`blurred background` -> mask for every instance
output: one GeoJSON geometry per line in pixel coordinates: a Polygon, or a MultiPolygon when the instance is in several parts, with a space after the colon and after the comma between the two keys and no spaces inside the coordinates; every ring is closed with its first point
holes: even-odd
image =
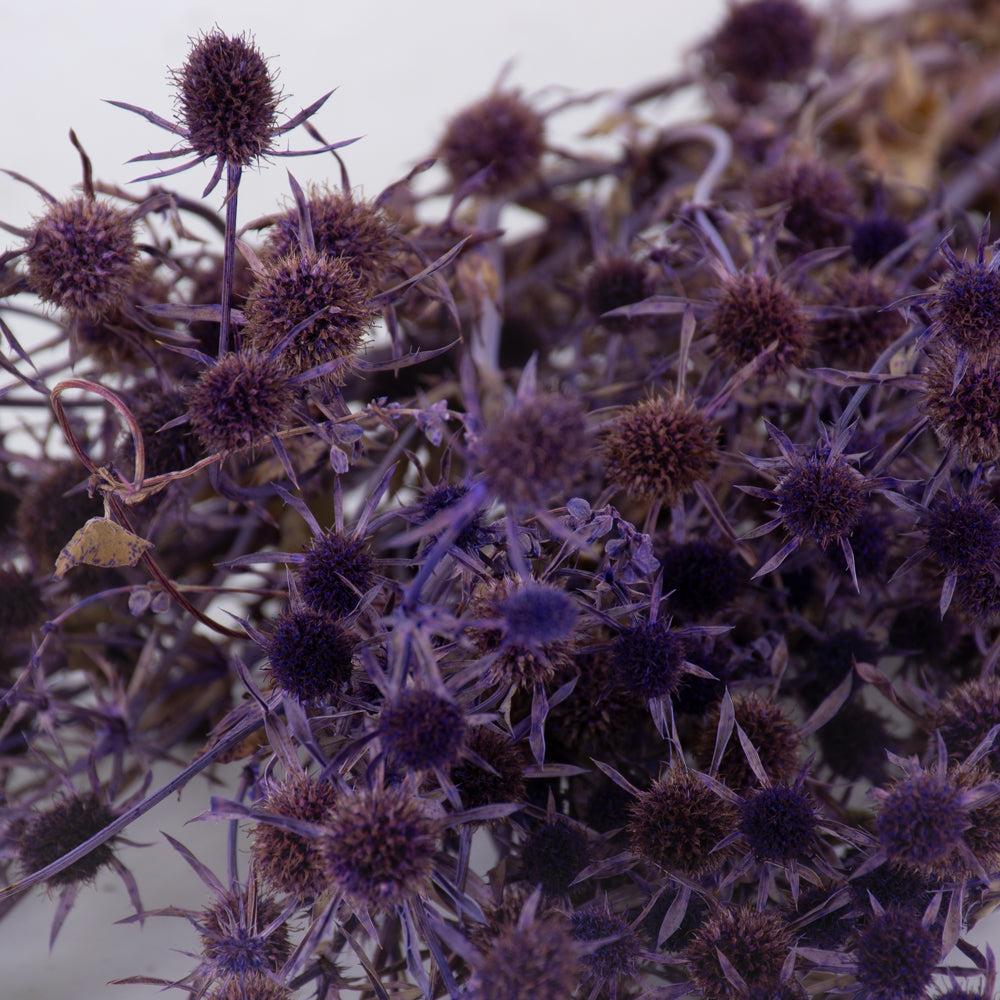
{"type": "MultiPolygon", "coordinates": [[[[102,180],[123,184],[143,171],[124,163],[134,155],[170,144],[163,132],[101,100],[120,99],[172,115],[168,68],[182,65],[190,36],[217,25],[226,32],[250,31],[278,68],[291,114],[334,86],[339,89],[314,121],[327,140],[364,136],[344,153],[353,184],[371,197],[431,151],[449,114],[488,90],[507,61],[513,60],[508,79],[529,94],[542,94],[544,107],[558,102],[563,88],[580,93],[627,88],[676,71],[689,47],[710,32],[725,10],[726,0],[510,0],[494,5],[456,0],[366,0],[354,3],[244,0],[240,3],[175,2],[154,4],[107,0],[68,4],[63,0],[24,0],[4,6],[5,139],[0,150],[0,165],[27,175],[61,197],[80,177],[79,161],[66,136],[74,127],[102,180]]],[[[194,930],[183,920],[155,919],[144,927],[114,925],[130,908],[117,879],[104,877],[84,892],[64,927],[54,956],[46,946],[54,903],[39,892],[21,901],[0,936],[1,1000],[136,1000],[156,995],[155,986],[106,986],[109,980],[128,975],[180,976],[192,963],[179,951],[196,948],[194,930]]],[[[224,863],[225,827],[186,821],[207,808],[212,786],[199,777],[176,799],[166,801],[128,832],[131,839],[156,843],[156,849],[124,848],[122,858],[136,872],[145,907],[200,906],[204,889],[182,860],[161,841],[160,830],[180,838],[214,868],[224,863]]],[[[276,163],[246,177],[240,191],[241,222],[270,211],[288,192],[285,165],[292,162],[299,181],[337,179],[331,157],[309,157],[276,163]]],[[[40,206],[28,188],[0,175],[0,219],[23,227],[40,206]]],[[[598,116],[601,102],[558,117],[553,127],[552,142],[566,145],[598,116]]],[[[198,168],[178,178],[174,188],[198,197],[209,172],[198,168]]],[[[867,15],[890,8],[898,0],[854,0],[853,8],[867,15]]],[[[664,117],[685,118],[698,109],[679,103],[664,109],[664,117]]],[[[981,943],[991,931],[989,921],[972,936],[981,943]]],[[[298,149],[311,142],[301,130],[292,137],[298,149]]],[[[170,777],[171,767],[159,767],[154,785],[170,777]]],[[[0,410],[0,420],[17,421],[17,413],[0,410]]],[[[0,233],[0,248],[17,242],[0,233]]]]}

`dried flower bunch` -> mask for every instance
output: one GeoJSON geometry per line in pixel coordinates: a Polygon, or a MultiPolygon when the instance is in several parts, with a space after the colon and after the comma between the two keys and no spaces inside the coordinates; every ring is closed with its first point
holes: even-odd
{"type": "Polygon", "coordinates": [[[116,101],[174,144],[135,159],[163,164],[127,188],[101,182],[75,134],[83,182],[60,199],[13,171],[42,201],[34,221],[5,220],[13,240],[0,259],[1,407],[25,407],[32,434],[5,432],[0,457],[0,748],[0,917],[37,886],[56,895],[52,940],[95,879],[120,879],[135,923],[170,914],[191,924],[191,970],[178,981],[135,975],[122,956],[121,981],[170,987],[207,1000],[379,998],[738,1000],[996,998],[994,955],[970,934],[1000,902],[1000,254],[989,223],[998,201],[1000,8],[994,0],[924,0],[874,19],[808,8],[798,0],[738,0],[678,74],[626,92],[558,103],[502,86],[453,115],[413,171],[375,198],[352,190],[342,147],[317,131],[325,97],[288,116],[274,67],[250,36],[200,35],[174,74],[174,116],[116,101]],[[201,904],[146,903],[121,854],[134,822],[200,773],[218,781],[208,819],[228,823],[229,871],[219,875],[168,836],[206,886],[201,904]],[[264,218],[243,219],[238,194],[274,158],[308,153],[330,164],[327,183],[301,186],[264,218]],[[570,104],[593,111],[593,135],[615,135],[621,148],[554,145],[554,116],[570,104]],[[672,125],[663,100],[685,89],[699,95],[702,120],[672,125]],[[170,175],[207,165],[202,201],[170,190],[170,175]],[[27,349],[27,316],[51,327],[44,362],[27,349]],[[284,138],[302,127],[314,141],[290,150],[284,138]],[[527,212],[536,223],[522,234],[504,223],[527,212]]]}

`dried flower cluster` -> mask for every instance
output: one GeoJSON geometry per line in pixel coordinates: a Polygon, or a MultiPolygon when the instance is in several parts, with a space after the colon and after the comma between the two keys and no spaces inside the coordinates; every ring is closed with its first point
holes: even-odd
{"type": "Polygon", "coordinates": [[[192,926],[192,969],[180,980],[120,975],[210,1000],[685,998],[732,1000],[995,998],[994,956],[969,934],[1000,900],[1000,256],[988,219],[997,212],[1000,34],[993,0],[916,0],[912,9],[865,19],[785,0],[737,0],[675,78],[555,106],[502,86],[451,117],[410,174],[370,199],[352,191],[345,161],[312,125],[326,98],[286,116],[275,68],[249,36],[201,35],[173,75],[175,116],[115,102],[169,135],[168,165],[125,189],[98,181],[78,139],[84,180],[60,199],[23,177],[44,202],[34,221],[4,220],[13,242],[0,259],[1,407],[29,407],[34,436],[5,434],[0,455],[0,860],[0,917],[22,891],[44,885],[58,896],[52,939],[96,877],[119,876],[138,922],[164,913],[192,926]],[[241,779],[217,790],[207,817],[229,823],[230,870],[220,876],[168,837],[206,885],[199,909],[145,903],[120,854],[134,821],[196,776],[237,760],[241,779]],[[329,158],[329,184],[299,186],[266,218],[242,219],[238,194],[272,158],[309,153],[329,158]],[[571,103],[621,146],[551,147],[552,118],[571,103]],[[222,208],[171,192],[168,175],[190,167],[226,189],[222,208]],[[658,97],[696,91],[704,119],[673,126],[658,97]],[[44,364],[24,348],[26,316],[51,326],[44,364]],[[283,137],[302,126],[318,146],[286,150],[283,137]],[[150,787],[153,762],[177,770],[166,787],[150,787]]]}

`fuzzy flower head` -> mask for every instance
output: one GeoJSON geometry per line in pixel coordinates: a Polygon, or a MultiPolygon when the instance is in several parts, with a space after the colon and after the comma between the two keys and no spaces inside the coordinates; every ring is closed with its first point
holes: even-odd
{"type": "Polygon", "coordinates": [[[555,819],[536,826],[521,847],[522,868],[525,880],[532,885],[540,885],[546,895],[557,896],[568,894],[573,881],[589,862],[590,849],[585,835],[575,825],[560,819],[555,819]]]}
{"type": "Polygon", "coordinates": [[[303,249],[268,262],[253,284],[245,308],[247,322],[245,333],[247,343],[253,350],[273,356],[290,372],[301,373],[329,362],[342,361],[343,365],[324,377],[338,385],[345,381],[352,360],[372,328],[377,313],[370,303],[368,290],[346,259],[303,249]],[[302,323],[308,324],[289,340],[291,332],[302,323]]]}
{"type": "Polygon", "coordinates": [[[941,251],[948,269],[928,298],[927,308],[932,318],[932,331],[941,335],[954,346],[958,352],[975,356],[994,352],[998,345],[996,334],[1000,320],[1000,255],[993,253],[987,263],[986,256],[986,232],[979,241],[976,257],[971,261],[959,258],[948,245],[942,246],[941,251]]]}
{"type": "Polygon", "coordinates": [[[423,891],[428,884],[438,843],[438,825],[430,815],[425,804],[404,789],[395,787],[378,787],[341,794],[325,826],[325,834],[320,840],[320,851],[331,888],[343,893],[355,903],[372,908],[392,907],[423,891]]]}
{"type": "Polygon", "coordinates": [[[266,651],[269,659],[271,676],[276,687],[302,702],[327,701],[339,694],[351,678],[355,645],[353,638],[336,618],[307,606],[287,611],[279,617],[267,641],[266,651]]]}
{"type": "Polygon", "coordinates": [[[49,570],[65,544],[89,518],[102,515],[103,511],[100,501],[90,496],[86,488],[79,488],[84,476],[80,467],[74,460],[55,464],[48,472],[31,482],[25,489],[18,508],[17,531],[29,552],[44,569],[49,570]]]}
{"type": "Polygon", "coordinates": [[[605,317],[605,313],[640,302],[652,293],[651,275],[647,263],[629,257],[621,256],[597,261],[587,273],[583,290],[583,297],[588,311],[594,320],[600,322],[606,329],[618,332],[627,331],[635,322],[625,317],[605,317]]]}
{"type": "MultiPolygon", "coordinates": [[[[421,498],[417,515],[417,523],[425,523],[444,511],[460,503],[469,494],[469,487],[463,483],[451,483],[443,481],[424,492],[421,498]]],[[[484,523],[482,512],[477,511],[461,529],[453,542],[458,548],[468,552],[476,551],[491,540],[490,532],[484,523]]],[[[428,544],[434,543],[432,537],[428,544]]]]}
{"type": "Polygon", "coordinates": [[[907,322],[898,311],[887,308],[895,297],[893,285],[884,277],[865,271],[851,271],[843,270],[836,273],[824,286],[822,300],[825,305],[836,310],[834,314],[818,322],[815,327],[816,339],[825,358],[837,364],[843,364],[853,369],[866,369],[882,351],[905,332],[907,322]]]}
{"type": "Polygon", "coordinates": [[[297,393],[286,372],[277,361],[260,354],[228,353],[204,371],[188,392],[187,403],[191,425],[199,441],[208,452],[235,451],[247,448],[289,427],[297,393]]]}
{"type": "Polygon", "coordinates": [[[334,530],[330,530],[314,540],[312,546],[306,551],[298,573],[298,582],[303,600],[309,607],[319,612],[336,617],[342,617],[355,609],[363,596],[375,584],[375,564],[368,547],[363,540],[350,537],[334,530]]]}
{"type": "Polygon", "coordinates": [[[506,640],[513,645],[524,646],[539,646],[563,640],[572,634],[578,618],[578,610],[574,598],[559,588],[545,584],[529,582],[514,589],[499,603],[498,610],[503,623],[506,640]]]}
{"type": "Polygon", "coordinates": [[[455,184],[460,185],[488,168],[481,185],[482,192],[490,194],[502,193],[529,180],[537,170],[544,150],[545,134],[543,118],[516,93],[494,93],[463,110],[450,121],[440,144],[441,157],[455,184]]]}
{"type": "Polygon", "coordinates": [[[517,743],[504,733],[487,725],[478,725],[469,730],[466,739],[466,746],[471,753],[489,766],[489,771],[474,759],[461,760],[452,766],[450,777],[459,793],[464,809],[470,809],[493,804],[524,801],[527,793],[524,770],[528,762],[526,754],[517,743]]]}
{"type": "MultiPolygon", "coordinates": [[[[1000,724],[1000,680],[995,675],[961,684],[948,691],[937,708],[932,713],[929,721],[930,727],[938,731],[952,754],[962,758],[972,753],[996,725],[1000,724]]],[[[1000,747],[994,746],[990,756],[995,765],[1000,765],[1000,747]]]]}
{"type": "Polygon", "coordinates": [[[137,277],[139,250],[136,242],[134,216],[103,201],[83,196],[51,205],[35,226],[26,252],[28,285],[42,301],[82,318],[96,318],[109,313],[121,305],[137,277]]]}
{"type": "Polygon", "coordinates": [[[718,431],[699,410],[676,397],[660,396],[626,408],[609,426],[603,442],[603,454],[606,480],[631,497],[648,500],[660,500],[668,507],[709,475],[718,460],[718,431]]]}
{"type": "Polygon", "coordinates": [[[808,852],[815,839],[817,820],[814,804],[808,792],[796,785],[773,785],[755,792],[745,798],[741,807],[740,830],[746,839],[755,858],[760,861],[787,863],[808,852]]]}
{"type": "Polygon", "coordinates": [[[855,950],[858,981],[865,991],[864,995],[871,1000],[914,1000],[923,996],[933,977],[941,947],[939,938],[922,923],[919,913],[909,909],[891,908],[870,918],[859,936],[855,950]]]}
{"type": "Polygon", "coordinates": [[[379,721],[379,732],[382,743],[392,761],[408,771],[426,770],[447,766],[456,758],[464,742],[466,727],[465,717],[460,707],[448,698],[429,690],[408,688],[383,707],[379,721]]]}
{"type": "Polygon", "coordinates": [[[977,494],[953,495],[938,495],[921,520],[926,539],[925,545],[927,552],[939,567],[947,573],[966,574],[992,566],[1000,552],[1000,510],[989,500],[977,494]]]}
{"type": "Polygon", "coordinates": [[[674,692],[684,677],[687,647],[685,637],[661,620],[653,622],[641,622],[621,630],[611,643],[608,656],[616,681],[625,689],[645,699],[662,698],[674,692]]]}
{"type": "Polygon", "coordinates": [[[209,1000],[291,1000],[291,995],[285,987],[263,974],[253,973],[246,976],[227,978],[208,995],[209,1000]]]}
{"type": "Polygon", "coordinates": [[[204,959],[219,978],[228,976],[241,977],[256,973],[265,975],[279,970],[291,953],[291,945],[287,928],[283,923],[273,928],[269,926],[281,913],[282,907],[271,897],[246,891],[242,899],[232,893],[203,910],[197,922],[201,934],[204,959]]]}
{"type": "Polygon", "coordinates": [[[609,939],[606,943],[584,955],[582,961],[587,971],[588,978],[602,982],[635,975],[641,951],[641,941],[636,933],[621,916],[612,913],[606,905],[592,905],[571,914],[572,938],[584,944],[588,942],[609,939]]]}
{"type": "Polygon", "coordinates": [[[855,224],[851,244],[851,251],[856,262],[863,267],[872,267],[905,242],[909,235],[906,225],[895,217],[882,212],[876,212],[862,219],[855,224]]]}

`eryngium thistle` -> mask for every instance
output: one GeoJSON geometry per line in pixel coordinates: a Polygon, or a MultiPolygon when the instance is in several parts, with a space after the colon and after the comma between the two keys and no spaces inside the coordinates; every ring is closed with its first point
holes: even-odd
{"type": "Polygon", "coordinates": [[[925,995],[925,991],[932,979],[941,947],[940,940],[930,929],[923,926],[919,914],[909,909],[890,908],[880,915],[871,918],[859,936],[856,948],[857,979],[865,991],[864,995],[871,1000],[917,1000],[925,995]]]}
{"type": "MultiPolygon", "coordinates": [[[[988,734],[994,725],[1000,724],[1000,680],[995,675],[961,684],[949,690],[937,708],[932,712],[928,721],[929,727],[938,731],[952,755],[961,759],[967,757],[988,734]]],[[[1000,764],[1000,746],[995,744],[990,755],[995,766],[1000,764]]]]}
{"type": "Polygon", "coordinates": [[[439,834],[437,823],[431,818],[427,806],[404,789],[396,787],[376,787],[341,794],[326,824],[326,833],[320,840],[320,850],[326,874],[333,889],[343,893],[356,904],[373,908],[392,907],[425,890],[430,877],[439,834]]]}
{"type": "Polygon", "coordinates": [[[646,699],[661,698],[672,693],[681,682],[686,652],[686,643],[683,637],[661,620],[653,622],[643,622],[621,630],[609,645],[608,657],[615,682],[628,691],[646,699]]]}
{"type": "MultiPolygon", "coordinates": [[[[890,540],[888,529],[890,525],[888,519],[875,516],[865,516],[854,528],[848,537],[854,557],[856,574],[859,580],[867,578],[881,580],[889,556],[890,540]]],[[[827,556],[843,575],[849,574],[849,567],[841,549],[838,547],[827,550],[827,556]]]]}
{"type": "Polygon", "coordinates": [[[540,885],[546,894],[556,896],[568,893],[572,882],[588,863],[590,851],[586,836],[574,825],[559,819],[536,826],[520,849],[524,879],[532,885],[540,885]]]}
{"type": "Polygon", "coordinates": [[[460,707],[448,698],[429,690],[410,688],[402,691],[394,700],[383,707],[379,721],[379,732],[382,743],[392,762],[407,770],[424,770],[447,766],[455,759],[464,741],[466,726],[465,717],[460,707]]]}
{"type": "Polygon", "coordinates": [[[344,365],[323,377],[334,384],[342,385],[351,369],[351,363],[378,315],[371,305],[367,286],[357,277],[346,259],[301,249],[268,263],[256,279],[248,297],[245,309],[247,324],[243,332],[250,349],[268,354],[298,325],[320,310],[325,310],[287,344],[278,355],[278,361],[291,372],[300,373],[325,363],[343,359],[344,365]]]}
{"type": "Polygon", "coordinates": [[[329,614],[306,607],[301,607],[286,612],[278,618],[268,639],[266,651],[269,659],[271,678],[279,689],[304,703],[331,699],[339,693],[350,680],[353,664],[355,644],[351,636],[337,620],[329,614]]]}
{"type": "Polygon", "coordinates": [[[876,833],[883,848],[891,859],[929,873],[961,845],[964,833],[969,823],[969,811],[964,804],[962,791],[949,779],[929,772],[904,778],[895,784],[881,803],[876,820],[876,833]]]}
{"type": "Polygon", "coordinates": [[[950,268],[930,296],[928,307],[936,328],[959,349],[974,354],[992,353],[997,347],[996,335],[997,325],[1000,320],[1000,274],[997,270],[997,259],[988,262],[978,256],[972,261],[958,259],[947,247],[943,251],[950,268]]]}
{"type": "Polygon", "coordinates": [[[641,951],[641,943],[638,936],[623,918],[611,912],[606,906],[591,905],[573,913],[571,917],[572,935],[573,939],[583,943],[611,938],[607,943],[584,955],[582,961],[590,977],[599,980],[608,980],[619,976],[632,977],[636,972],[641,951]]]}
{"type": "Polygon", "coordinates": [[[450,121],[440,145],[441,158],[457,186],[486,168],[491,168],[482,183],[481,190],[492,195],[506,191],[527,181],[537,171],[544,148],[544,122],[540,115],[515,93],[495,93],[466,108],[450,121]]]}
{"type": "Polygon", "coordinates": [[[603,454],[606,480],[632,497],[649,500],[657,499],[669,506],[710,474],[718,459],[718,430],[694,407],[675,397],[657,397],[626,408],[609,427],[603,442],[603,454]]]}
{"type": "Polygon", "coordinates": [[[39,621],[44,612],[45,608],[39,588],[31,577],[13,568],[0,568],[0,640],[9,641],[20,637],[39,621]]]}
{"type": "Polygon", "coordinates": [[[243,977],[231,977],[226,979],[208,995],[209,1000],[291,1000],[291,995],[286,988],[265,975],[254,973],[243,977]]]}
{"type": "Polygon", "coordinates": [[[546,913],[523,928],[518,922],[506,924],[477,962],[468,985],[469,1000],[522,1000],[527,997],[537,1000],[565,1000],[572,995],[580,981],[582,971],[578,956],[578,949],[571,936],[569,924],[560,913],[546,913]]]}
{"type": "MultiPolygon", "coordinates": [[[[399,242],[392,224],[379,207],[348,192],[337,191],[325,188],[315,188],[310,191],[308,205],[316,252],[343,261],[369,293],[374,292],[392,264],[399,242]]],[[[280,216],[269,233],[265,247],[268,254],[279,259],[301,252],[298,211],[294,209],[280,216]]]]}
{"type": "Polygon", "coordinates": [[[690,980],[705,1000],[732,1000],[735,991],[718,958],[720,951],[750,988],[778,988],[782,967],[792,946],[791,935],[783,919],[775,912],[759,912],[748,906],[732,906],[716,911],[696,932],[683,953],[686,970],[690,980]]]}
{"type": "Polygon", "coordinates": [[[514,645],[535,646],[556,642],[565,639],[572,633],[578,617],[578,611],[574,597],[557,587],[540,583],[528,582],[510,591],[498,604],[498,610],[503,621],[506,640],[514,645]]]}
{"type": "Polygon", "coordinates": [[[790,157],[762,174],[757,185],[758,202],[763,206],[783,203],[786,208],[784,223],[786,229],[807,247],[812,248],[838,245],[844,242],[846,224],[852,213],[854,205],[854,194],[847,180],[840,170],[815,157],[790,157]]]}
{"type": "MultiPolygon", "coordinates": [[[[468,495],[468,485],[442,482],[429,489],[422,497],[420,503],[418,520],[421,524],[429,521],[443,511],[457,504],[468,495]]],[[[480,548],[490,540],[489,534],[483,523],[483,515],[478,511],[462,528],[455,539],[454,544],[460,549],[471,552],[480,548]]],[[[427,544],[433,544],[433,537],[427,544]]]]}
{"type": "Polygon", "coordinates": [[[26,253],[28,285],[43,301],[66,310],[74,316],[97,318],[113,310],[123,302],[137,275],[139,251],[135,239],[135,224],[133,215],[104,202],[84,197],[79,197],[52,205],[36,224],[26,253]]]}
{"type": "Polygon", "coordinates": [[[708,541],[692,541],[668,545],[660,558],[663,580],[663,591],[670,594],[669,605],[694,619],[709,617],[731,604],[736,597],[747,575],[746,569],[728,548],[708,541]]]}
{"type": "Polygon", "coordinates": [[[785,863],[807,854],[814,843],[817,819],[812,799],[803,788],[785,785],[772,785],[751,794],[744,800],[741,809],[740,828],[756,860],[785,863]]]}
{"type": "Polygon", "coordinates": [[[375,584],[374,561],[365,542],[331,530],[314,540],[299,568],[298,582],[304,602],[314,610],[337,617],[345,615],[354,610],[363,596],[375,584]]]}
{"type": "Polygon", "coordinates": [[[228,36],[217,29],[195,40],[182,69],[171,73],[177,89],[178,114],[190,145],[200,156],[217,158],[235,166],[248,166],[269,151],[275,128],[280,95],[266,59],[248,36],[228,36]]]}
{"type": "MultiPolygon", "coordinates": [[[[273,889],[283,894],[303,899],[316,898],[326,889],[326,880],[316,841],[268,823],[257,823],[251,833],[251,855],[257,872],[273,889]]],[[[325,822],[331,813],[337,797],[336,788],[331,782],[313,779],[304,773],[291,775],[279,784],[271,785],[257,808],[263,812],[319,824],[325,822]]]]}
{"type": "Polygon", "coordinates": [[[726,279],[705,324],[705,332],[715,336],[718,351],[732,367],[741,367],[752,361],[773,344],[773,350],[760,369],[762,373],[777,371],[799,363],[804,357],[809,341],[809,322],[798,299],[788,287],[776,279],[764,274],[743,273],[726,279]]]}
{"type": "Polygon", "coordinates": [[[582,407],[577,400],[555,394],[540,394],[516,404],[487,428],[476,445],[475,452],[489,487],[508,507],[529,509],[543,506],[553,495],[567,491],[582,474],[582,459],[588,451],[587,430],[582,407]]]}
{"type": "Polygon", "coordinates": [[[990,463],[1000,457],[1000,357],[992,354],[968,358],[959,385],[954,384],[959,352],[951,344],[942,343],[931,355],[924,371],[925,382],[923,406],[935,430],[946,445],[953,445],[963,459],[971,464],[979,462],[990,463]]]}
{"type": "MultiPolygon", "coordinates": [[[[772,781],[785,781],[791,777],[797,766],[801,740],[798,729],[778,705],[755,694],[737,694],[733,699],[736,721],[743,729],[759,756],[766,772],[772,781]]],[[[738,740],[731,738],[719,766],[719,779],[735,790],[742,791],[757,785],[757,781],[738,740]]],[[[720,713],[718,704],[706,718],[698,736],[697,751],[701,760],[711,761],[716,738],[720,713]]]]}
{"type": "Polygon", "coordinates": [[[783,525],[792,536],[804,540],[809,539],[824,549],[830,545],[848,537],[860,521],[865,509],[868,493],[864,478],[844,459],[815,455],[799,459],[791,464],[774,488],[774,496],[783,525]]]}
{"type": "Polygon", "coordinates": [[[851,251],[858,264],[863,267],[872,267],[907,240],[909,233],[904,223],[892,216],[882,213],[873,213],[855,224],[851,246],[851,251]]]}
{"type": "Polygon", "coordinates": [[[102,504],[90,496],[87,489],[78,489],[67,497],[66,492],[79,486],[85,478],[84,470],[74,460],[56,464],[48,473],[33,481],[25,488],[18,511],[17,531],[29,552],[44,569],[49,570],[63,547],[77,530],[91,517],[100,516],[103,512],[102,504]]]}
{"type": "Polygon", "coordinates": [[[816,336],[826,360],[855,369],[866,369],[884,349],[906,330],[906,321],[898,311],[886,309],[895,297],[893,285],[884,277],[865,271],[839,271],[824,287],[822,300],[826,305],[859,311],[855,313],[832,316],[818,322],[815,328],[816,336]]]}
{"type": "Polygon", "coordinates": [[[291,947],[287,927],[283,924],[266,934],[267,927],[280,915],[282,908],[273,897],[257,895],[251,908],[246,894],[241,898],[231,892],[224,900],[219,900],[201,912],[199,920],[203,954],[215,969],[218,976],[243,976],[255,973],[264,974],[277,972],[290,955],[291,947]]]}
{"type": "Polygon", "coordinates": [[[939,566],[947,572],[966,574],[985,569],[993,564],[1000,550],[1000,512],[994,504],[984,497],[974,494],[964,495],[940,495],[932,504],[923,519],[927,549],[939,566]]]}
{"type": "MultiPolygon", "coordinates": [[[[102,830],[116,818],[114,812],[93,793],[63,797],[47,808],[35,811],[17,828],[15,843],[18,859],[26,875],[48,865],[102,830]]],[[[101,869],[112,861],[114,854],[111,842],[105,842],[48,880],[50,886],[62,886],[91,881],[101,869]]]]}
{"type": "Polygon", "coordinates": [[[606,313],[625,306],[640,302],[652,293],[652,284],[648,266],[643,262],[627,257],[613,257],[594,264],[587,274],[583,291],[584,301],[590,314],[608,329],[620,332],[628,330],[635,322],[625,317],[602,317],[606,313]]]}
{"type": "Polygon", "coordinates": [[[488,725],[479,725],[469,731],[466,740],[467,749],[490,765],[492,773],[471,760],[461,760],[452,767],[450,777],[458,791],[465,809],[500,803],[515,803],[523,801],[526,796],[524,768],[529,762],[525,753],[513,739],[488,725]]]}
{"type": "MultiPolygon", "coordinates": [[[[152,380],[139,386],[128,395],[129,406],[143,435],[145,459],[145,477],[149,478],[185,468],[194,462],[197,446],[187,426],[176,426],[160,432],[160,427],[185,413],[186,401],[182,391],[165,387],[152,380]]],[[[128,477],[133,471],[135,450],[131,434],[126,433],[119,450],[124,467],[121,471],[128,477]]]]}
{"type": "Polygon", "coordinates": [[[646,860],[668,871],[695,878],[710,874],[723,866],[731,856],[731,850],[712,850],[737,828],[738,816],[733,804],[718,796],[694,775],[683,768],[675,766],[636,798],[629,808],[628,834],[633,852],[646,860]]]}
{"type": "Polygon", "coordinates": [[[229,353],[204,370],[188,393],[187,402],[191,425],[203,447],[209,452],[234,451],[246,448],[288,427],[296,397],[295,387],[289,382],[288,373],[278,362],[257,354],[229,353]]]}
{"type": "Polygon", "coordinates": [[[796,0],[753,0],[731,7],[726,19],[710,43],[710,52],[714,61],[721,70],[732,75],[740,83],[754,88],[760,81],[790,81],[811,66],[814,59],[817,27],[814,17],[796,0]]]}

